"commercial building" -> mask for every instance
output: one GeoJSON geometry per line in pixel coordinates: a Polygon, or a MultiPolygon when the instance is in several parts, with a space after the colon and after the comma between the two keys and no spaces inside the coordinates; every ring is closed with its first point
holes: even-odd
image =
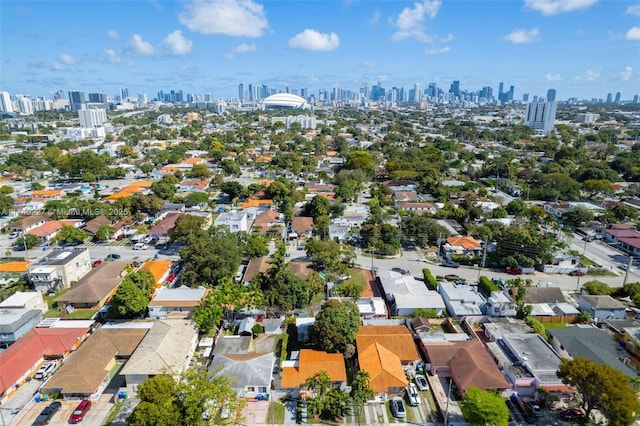
{"type": "Polygon", "coordinates": [[[93,109],[86,109],[78,110],[78,114],[80,122],[81,128],[93,128],[102,126],[107,121],[106,110],[99,108],[93,109]]]}
{"type": "Polygon", "coordinates": [[[547,133],[553,130],[554,126],[557,106],[556,102],[532,102],[527,104],[524,124],[533,127],[537,133],[547,133]]]}
{"type": "Polygon", "coordinates": [[[36,290],[43,292],[47,292],[70,287],[72,283],[78,282],[82,278],[91,271],[91,260],[88,248],[71,249],[53,250],[46,256],[35,263],[29,264],[29,277],[36,290]]]}

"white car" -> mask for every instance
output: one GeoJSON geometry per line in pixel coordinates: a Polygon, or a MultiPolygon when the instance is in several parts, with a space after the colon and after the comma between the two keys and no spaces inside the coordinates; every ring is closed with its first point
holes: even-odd
{"type": "Polygon", "coordinates": [[[133,247],[134,250],[144,250],[148,249],[148,246],[142,243],[136,243],[133,247]]]}
{"type": "Polygon", "coordinates": [[[409,405],[412,406],[416,406],[420,404],[420,399],[417,387],[414,383],[409,383],[409,384],[405,389],[409,405]]]}
{"type": "Polygon", "coordinates": [[[39,370],[35,373],[34,378],[39,380],[43,380],[47,378],[52,374],[58,364],[54,361],[51,361],[46,363],[38,369],[39,370]]]}
{"type": "Polygon", "coordinates": [[[429,390],[429,387],[427,379],[422,375],[416,375],[414,379],[416,385],[420,391],[425,391],[429,390]]]}

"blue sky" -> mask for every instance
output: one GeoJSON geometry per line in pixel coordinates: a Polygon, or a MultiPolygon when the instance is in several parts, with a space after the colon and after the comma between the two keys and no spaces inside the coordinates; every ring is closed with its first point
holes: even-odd
{"type": "Polygon", "coordinates": [[[516,87],[515,97],[520,99],[523,93],[545,95],[548,88],[557,88],[558,99],[604,97],[610,92],[622,92],[623,101],[640,92],[640,2],[608,0],[427,0],[420,2],[345,0],[341,1],[207,0],[159,1],[155,0],[99,1],[24,1],[0,0],[0,90],[43,97],[56,90],[104,91],[112,96],[125,86],[133,96],[139,91],[146,92],[151,100],[159,90],[181,89],[186,93],[212,93],[216,98],[237,97],[239,83],[265,84],[278,89],[307,87],[313,94],[320,88],[339,87],[356,90],[363,85],[380,82],[384,87],[421,85],[422,89],[433,81],[447,91],[452,80],[460,80],[462,90],[478,90],[489,84],[496,91],[500,81],[516,87]]]}

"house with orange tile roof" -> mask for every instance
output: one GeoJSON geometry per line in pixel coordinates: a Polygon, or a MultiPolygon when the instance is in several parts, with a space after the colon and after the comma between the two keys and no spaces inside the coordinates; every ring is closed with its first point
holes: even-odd
{"type": "Polygon", "coordinates": [[[81,345],[89,331],[88,327],[69,328],[65,327],[40,328],[36,327],[30,330],[6,350],[0,353],[0,392],[0,403],[3,403],[15,393],[20,386],[28,380],[46,360],[58,359],[63,360],[81,345]]]}
{"type": "Polygon", "coordinates": [[[324,351],[309,349],[302,349],[296,354],[292,352],[292,359],[283,362],[282,366],[281,383],[281,388],[291,390],[294,394],[300,392],[301,388],[305,388],[307,379],[322,371],[327,372],[333,386],[344,388],[347,379],[344,358],[341,353],[328,353],[324,351]]]}
{"type": "Polygon", "coordinates": [[[33,190],[31,194],[33,199],[52,200],[59,200],[65,197],[66,193],[62,190],[58,189],[51,190],[33,190]]]}
{"type": "Polygon", "coordinates": [[[184,180],[178,184],[178,192],[206,192],[208,187],[211,180],[207,179],[208,180],[184,180]]]}
{"type": "Polygon", "coordinates": [[[267,199],[253,199],[245,202],[241,205],[241,209],[246,209],[252,207],[266,207],[271,208],[272,203],[273,205],[273,200],[267,199]]]}
{"type": "Polygon", "coordinates": [[[445,244],[443,246],[443,250],[447,253],[461,255],[467,255],[476,256],[480,255],[482,251],[482,247],[481,243],[474,238],[470,236],[464,236],[462,237],[448,237],[445,244]]]}
{"type": "Polygon", "coordinates": [[[406,326],[393,326],[362,326],[356,337],[356,344],[358,356],[358,369],[369,372],[370,378],[370,387],[377,393],[386,393],[392,395],[400,394],[408,382],[404,366],[417,363],[420,359],[412,335],[406,326]]]}
{"type": "Polygon", "coordinates": [[[171,272],[171,268],[174,262],[171,260],[148,260],[141,266],[140,270],[150,272],[153,276],[156,284],[156,288],[162,287],[169,276],[171,272]]]}
{"type": "Polygon", "coordinates": [[[28,266],[30,262],[28,261],[14,261],[10,262],[0,263],[0,274],[26,273],[28,266]]]}
{"type": "Polygon", "coordinates": [[[122,189],[109,196],[104,199],[107,201],[114,201],[118,199],[130,196],[136,194],[144,195],[149,194],[151,186],[154,183],[151,181],[136,181],[138,182],[133,182],[122,189]]]}
{"type": "Polygon", "coordinates": [[[28,235],[33,235],[37,237],[43,241],[49,241],[53,239],[64,226],[68,226],[77,227],[83,222],[79,220],[53,220],[51,221],[46,221],[41,225],[31,230],[26,233],[28,235]]]}

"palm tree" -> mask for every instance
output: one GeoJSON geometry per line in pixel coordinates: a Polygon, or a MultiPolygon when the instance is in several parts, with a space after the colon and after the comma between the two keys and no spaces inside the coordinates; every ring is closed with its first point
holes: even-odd
{"type": "Polygon", "coordinates": [[[305,384],[313,394],[314,398],[323,398],[327,394],[331,387],[331,380],[326,370],[321,370],[313,376],[308,378],[307,379],[305,384]]]}
{"type": "Polygon", "coordinates": [[[367,401],[373,399],[375,394],[374,390],[370,386],[370,373],[364,370],[359,370],[356,374],[352,381],[351,385],[352,389],[351,392],[351,396],[358,407],[358,420],[359,422],[361,406],[367,401]]]}

